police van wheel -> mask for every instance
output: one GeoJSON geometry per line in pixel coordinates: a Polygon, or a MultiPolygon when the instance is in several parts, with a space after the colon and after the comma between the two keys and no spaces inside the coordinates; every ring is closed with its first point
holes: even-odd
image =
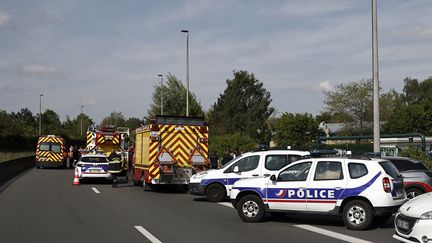
{"type": "Polygon", "coordinates": [[[359,200],[355,200],[346,204],[343,210],[343,216],[342,218],[344,223],[348,229],[359,230],[363,230],[368,228],[374,219],[374,215],[368,203],[359,200]]]}
{"type": "Polygon", "coordinates": [[[237,210],[238,214],[243,221],[248,222],[258,222],[262,220],[264,216],[265,212],[265,208],[261,198],[255,195],[247,195],[243,197],[242,197],[238,203],[237,206],[237,210]]]}
{"type": "Polygon", "coordinates": [[[211,184],[206,190],[206,196],[209,202],[221,202],[225,197],[226,196],[225,189],[222,185],[218,184],[211,184]]]}

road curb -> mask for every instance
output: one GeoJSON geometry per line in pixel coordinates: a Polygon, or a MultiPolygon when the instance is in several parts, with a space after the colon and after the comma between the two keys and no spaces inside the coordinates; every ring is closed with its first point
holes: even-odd
{"type": "Polygon", "coordinates": [[[23,173],[32,168],[36,165],[35,164],[34,156],[27,156],[29,157],[25,157],[4,162],[0,163],[0,193],[16,178],[23,173]]]}

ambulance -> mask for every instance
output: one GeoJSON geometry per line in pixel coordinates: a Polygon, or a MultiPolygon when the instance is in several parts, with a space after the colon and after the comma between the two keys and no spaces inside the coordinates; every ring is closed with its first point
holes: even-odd
{"type": "Polygon", "coordinates": [[[64,167],[66,158],[65,141],[64,139],[58,136],[52,135],[39,136],[36,148],[36,168],[45,167],[43,168],[52,167],[64,167]]]}

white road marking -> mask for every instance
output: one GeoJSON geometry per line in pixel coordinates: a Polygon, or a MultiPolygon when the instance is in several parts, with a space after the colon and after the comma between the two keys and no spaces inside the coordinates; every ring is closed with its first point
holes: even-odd
{"type": "Polygon", "coordinates": [[[99,191],[98,190],[98,189],[94,187],[92,187],[92,189],[95,193],[99,194],[101,192],[99,191]]]}
{"type": "Polygon", "coordinates": [[[161,241],[160,241],[149,232],[141,226],[134,226],[135,228],[136,229],[142,234],[149,240],[153,243],[161,243],[161,241]]]}
{"type": "Polygon", "coordinates": [[[337,239],[347,242],[358,243],[373,243],[373,242],[357,238],[342,234],[327,230],[316,227],[309,225],[294,225],[294,227],[296,227],[313,232],[320,234],[337,239]]]}
{"type": "Polygon", "coordinates": [[[234,208],[232,204],[228,202],[219,202],[218,204],[222,205],[227,207],[234,208]]]}

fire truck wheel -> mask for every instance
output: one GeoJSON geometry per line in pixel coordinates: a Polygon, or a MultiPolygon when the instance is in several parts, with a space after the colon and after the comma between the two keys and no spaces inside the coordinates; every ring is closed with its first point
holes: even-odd
{"type": "Polygon", "coordinates": [[[218,184],[211,184],[206,190],[206,196],[209,202],[220,202],[225,198],[226,194],[225,189],[222,185],[218,184]]]}

